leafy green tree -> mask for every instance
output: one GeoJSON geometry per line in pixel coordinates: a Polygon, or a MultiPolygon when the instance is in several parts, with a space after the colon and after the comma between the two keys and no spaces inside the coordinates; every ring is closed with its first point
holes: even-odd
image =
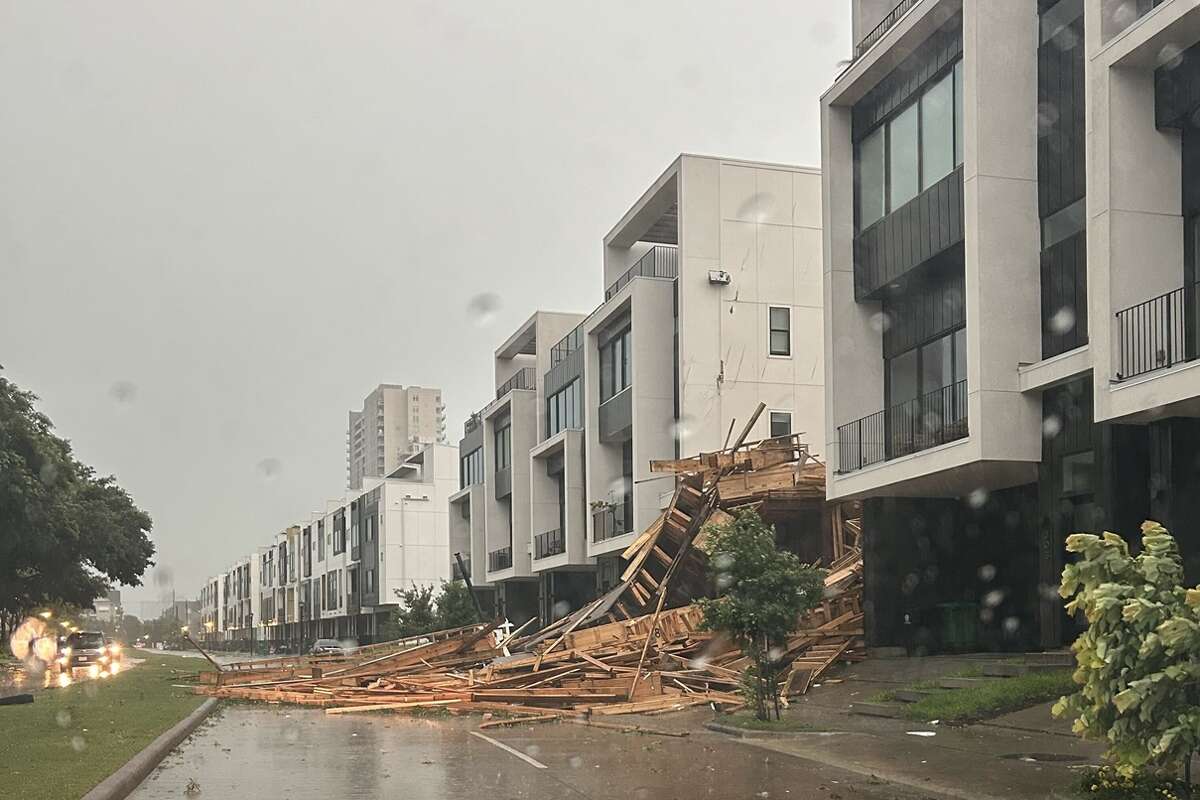
{"type": "Polygon", "coordinates": [[[1134,557],[1124,539],[1114,533],[1073,535],[1067,538],[1067,550],[1079,559],[1064,568],[1060,592],[1069,613],[1085,615],[1089,626],[1072,645],[1078,666],[1074,676],[1080,691],[1061,699],[1053,708],[1055,716],[1075,716],[1074,730],[1082,736],[1106,742],[1109,757],[1126,776],[1141,772],[1184,772],[1186,784],[1190,786],[1190,762],[1200,743],[1200,590],[1183,587],[1183,564],[1175,540],[1160,524],[1148,521],[1142,525],[1142,550],[1134,557]]]}
{"type": "Polygon", "coordinates": [[[394,590],[400,605],[393,613],[390,623],[381,632],[386,639],[398,639],[421,635],[437,629],[437,617],[434,600],[434,587],[430,585],[415,585],[409,588],[394,590]]]}
{"type": "Polygon", "coordinates": [[[463,627],[474,624],[479,621],[477,612],[469,590],[464,582],[459,580],[449,582],[443,581],[441,585],[441,590],[436,602],[438,619],[438,625],[440,629],[450,629],[463,627]]]}
{"type": "Polygon", "coordinates": [[[75,460],[69,442],[55,435],[50,419],[35,408],[36,396],[0,376],[0,634],[31,610],[60,602],[87,608],[116,581],[137,587],[155,552],[149,537],[151,519],[111,477],[98,477],[93,469],[75,460]]]}
{"type": "Polygon", "coordinates": [[[822,598],[824,571],[802,563],[794,554],[776,549],[775,529],[763,521],[755,510],[745,510],[728,523],[708,527],[703,548],[709,556],[709,571],[718,591],[716,599],[700,599],[705,628],[727,634],[753,663],[746,673],[743,690],[752,702],[758,719],[768,720],[770,709],[779,718],[779,681],[785,668],[783,648],[787,638],[796,628],[799,615],[818,604],[822,598]]]}

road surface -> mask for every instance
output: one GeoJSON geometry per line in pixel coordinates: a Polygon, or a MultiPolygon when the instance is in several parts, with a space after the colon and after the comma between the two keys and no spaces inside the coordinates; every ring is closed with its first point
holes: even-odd
{"type": "Polygon", "coordinates": [[[768,798],[884,800],[913,800],[928,796],[783,754],[769,753],[719,734],[701,731],[684,738],[647,736],[555,723],[478,731],[479,717],[420,718],[381,714],[326,716],[321,710],[227,704],[214,720],[189,737],[131,796],[132,800],[241,797],[328,800],[332,798],[403,798],[407,800],[443,800],[491,798],[618,798],[625,799],[768,798]]]}

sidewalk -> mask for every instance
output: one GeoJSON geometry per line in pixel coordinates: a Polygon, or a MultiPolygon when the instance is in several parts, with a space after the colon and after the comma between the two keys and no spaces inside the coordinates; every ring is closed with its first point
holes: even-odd
{"type": "Polygon", "coordinates": [[[946,674],[970,665],[971,658],[942,657],[922,659],[878,659],[838,669],[803,697],[794,699],[786,716],[802,719],[817,730],[826,732],[741,741],[747,746],[812,760],[864,775],[963,800],[1035,800],[1072,797],[1079,767],[1098,763],[1104,747],[1092,742],[1085,742],[1070,733],[1070,721],[1053,719],[1048,703],[971,725],[947,726],[850,714],[854,703],[864,701],[879,691],[946,674]]]}

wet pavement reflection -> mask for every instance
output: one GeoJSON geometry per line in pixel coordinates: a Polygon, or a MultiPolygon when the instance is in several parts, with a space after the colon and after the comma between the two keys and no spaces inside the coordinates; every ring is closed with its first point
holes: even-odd
{"type": "Polygon", "coordinates": [[[843,796],[875,800],[921,797],[891,785],[875,785],[859,776],[775,753],[765,753],[718,734],[700,731],[686,738],[650,737],[557,723],[484,731],[486,738],[476,737],[479,717],[420,718],[377,714],[328,716],[317,709],[229,705],[183,744],[130,796],[136,800],[189,796],[305,799],[401,797],[414,800],[464,798],[691,798],[699,797],[828,798],[843,796]],[[498,745],[503,744],[526,757],[520,758],[498,745]]]}

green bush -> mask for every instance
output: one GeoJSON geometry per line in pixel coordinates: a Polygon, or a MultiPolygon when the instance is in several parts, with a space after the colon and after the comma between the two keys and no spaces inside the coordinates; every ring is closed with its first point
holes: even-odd
{"type": "Polygon", "coordinates": [[[1126,775],[1113,766],[1107,765],[1099,768],[1090,768],[1082,772],[1078,788],[1081,796],[1103,800],[1181,800],[1190,796],[1184,781],[1165,776],[1142,772],[1126,775]]]}

